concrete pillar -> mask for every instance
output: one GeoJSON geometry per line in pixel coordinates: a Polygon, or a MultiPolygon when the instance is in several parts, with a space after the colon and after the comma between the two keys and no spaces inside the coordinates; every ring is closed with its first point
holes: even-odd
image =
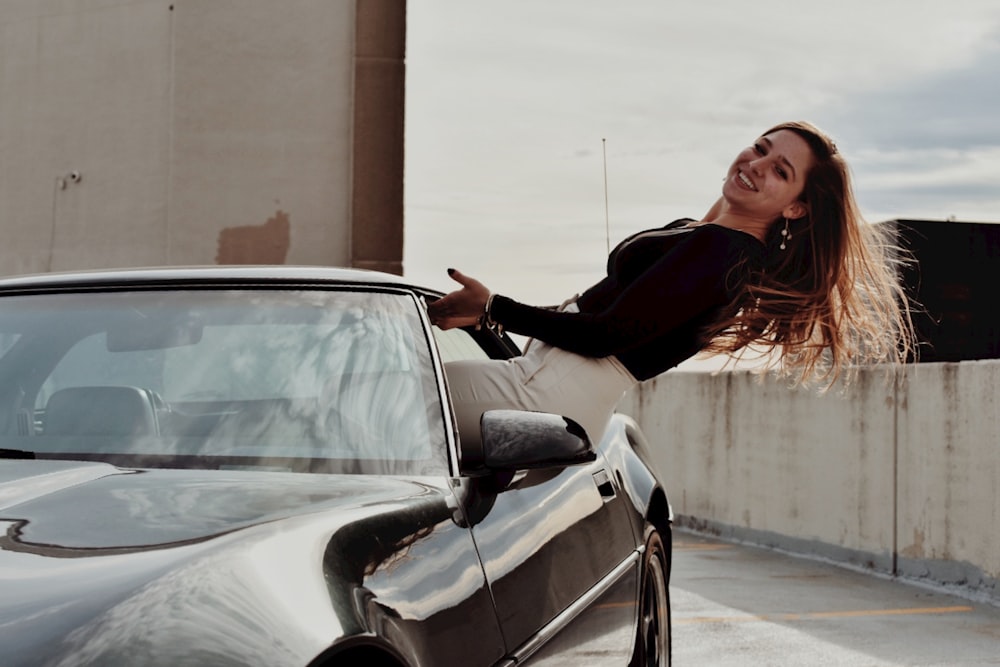
{"type": "Polygon", "coordinates": [[[404,0],[356,0],[356,23],[353,140],[353,189],[351,239],[351,266],[402,274],[403,240],[403,134],[404,130],[406,5],[404,0]]]}

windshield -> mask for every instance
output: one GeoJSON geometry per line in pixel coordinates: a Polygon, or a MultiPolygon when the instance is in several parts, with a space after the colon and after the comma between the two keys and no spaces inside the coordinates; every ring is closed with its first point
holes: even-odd
{"type": "Polygon", "coordinates": [[[448,471],[443,421],[428,345],[413,296],[403,293],[362,291],[192,290],[29,295],[2,298],[0,311],[0,448],[33,453],[35,457],[95,460],[140,467],[246,468],[324,472],[407,474],[441,474],[448,471]]]}

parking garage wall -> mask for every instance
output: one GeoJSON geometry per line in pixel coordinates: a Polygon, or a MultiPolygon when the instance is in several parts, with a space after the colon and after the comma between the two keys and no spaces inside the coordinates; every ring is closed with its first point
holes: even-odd
{"type": "Polygon", "coordinates": [[[709,373],[674,371],[642,384],[626,396],[619,409],[635,417],[649,439],[679,524],[727,537],[824,557],[887,573],[965,587],[1000,602],[1000,414],[995,388],[1000,385],[1000,360],[908,365],[898,382],[887,381],[884,369],[865,370],[851,387],[838,386],[824,393],[794,387],[744,371],[709,373]]]}
{"type": "Polygon", "coordinates": [[[402,273],[405,0],[224,0],[205,2],[198,0],[30,0],[0,6],[0,124],[0,219],[7,243],[0,246],[0,274],[130,266],[193,264],[309,264],[364,267],[402,273]]]}

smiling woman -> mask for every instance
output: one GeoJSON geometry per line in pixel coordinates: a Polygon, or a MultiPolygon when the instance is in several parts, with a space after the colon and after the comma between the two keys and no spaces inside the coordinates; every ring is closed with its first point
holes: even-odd
{"type": "Polygon", "coordinates": [[[531,338],[523,356],[509,361],[456,362],[447,367],[463,437],[475,437],[482,411],[505,406],[554,412],[573,417],[597,439],[621,394],[635,382],[650,379],[703,350],[739,355],[748,350],[762,351],[768,359],[762,368],[774,369],[804,383],[817,378],[829,384],[861,363],[903,362],[912,351],[912,331],[905,297],[896,278],[893,247],[882,231],[863,222],[853,195],[847,165],[833,141],[808,122],[786,122],[770,128],[737,155],[728,169],[720,197],[700,220],[686,219],[627,238],[610,254],[607,277],[557,308],[532,307],[493,293],[476,279],[448,270],[462,287],[431,306],[432,319],[443,329],[459,326],[498,326],[531,338]]]}

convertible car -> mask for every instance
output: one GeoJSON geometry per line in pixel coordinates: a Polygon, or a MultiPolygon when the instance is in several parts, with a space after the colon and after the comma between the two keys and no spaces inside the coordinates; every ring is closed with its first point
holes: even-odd
{"type": "Polygon", "coordinates": [[[664,490],[651,469],[643,436],[631,418],[616,414],[604,434],[588,433],[561,415],[497,410],[483,414],[480,444],[463,443],[456,431],[443,364],[450,359],[514,356],[516,344],[487,330],[436,330],[428,321],[425,304],[439,295],[385,274],[329,268],[216,267],[86,272],[0,279],[0,663],[6,667],[208,665],[420,667],[546,665],[667,665],[670,659],[669,577],[671,512],[664,490]]]}

